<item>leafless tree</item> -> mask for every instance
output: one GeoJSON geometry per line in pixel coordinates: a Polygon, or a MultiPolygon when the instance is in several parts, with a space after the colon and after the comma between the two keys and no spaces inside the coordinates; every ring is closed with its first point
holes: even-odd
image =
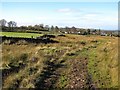
{"type": "Polygon", "coordinates": [[[49,30],[49,25],[45,25],[45,29],[48,30],[49,30]]]}
{"type": "Polygon", "coordinates": [[[17,23],[15,21],[11,21],[9,23],[8,21],[8,26],[12,31],[13,29],[13,28],[17,26],[17,23]]]}
{"type": "Polygon", "coordinates": [[[1,19],[3,20],[0,20],[0,26],[4,27],[6,25],[7,21],[5,19],[1,19]]]}

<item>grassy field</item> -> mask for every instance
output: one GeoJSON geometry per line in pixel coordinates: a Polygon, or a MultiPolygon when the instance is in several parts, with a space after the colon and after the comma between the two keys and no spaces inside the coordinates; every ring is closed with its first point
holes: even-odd
{"type": "Polygon", "coordinates": [[[37,37],[42,35],[43,34],[31,33],[26,33],[14,32],[0,32],[0,35],[10,37],[18,37],[31,38],[33,35],[33,38],[37,37]]]}
{"type": "Polygon", "coordinates": [[[3,77],[3,87],[6,88],[42,88],[46,89],[59,88],[117,88],[118,86],[118,39],[117,37],[101,36],[93,36],[71,35],[66,35],[65,37],[59,36],[58,36],[52,40],[56,40],[60,43],[39,44],[29,43],[23,44],[25,43],[17,44],[10,44],[12,45],[2,43],[2,56],[1,69],[7,72],[3,77]]]}

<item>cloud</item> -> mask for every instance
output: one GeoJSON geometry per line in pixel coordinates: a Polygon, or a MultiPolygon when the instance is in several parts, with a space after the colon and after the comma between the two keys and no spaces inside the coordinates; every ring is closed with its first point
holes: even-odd
{"type": "Polygon", "coordinates": [[[90,18],[98,16],[97,14],[86,14],[85,17],[90,18]]]}
{"type": "Polygon", "coordinates": [[[57,12],[68,13],[78,13],[82,11],[79,9],[66,8],[60,8],[62,9],[58,9],[57,12]]]}
{"type": "Polygon", "coordinates": [[[56,11],[61,12],[66,12],[64,13],[68,12],[66,13],[71,12],[73,11],[69,8],[62,8],[64,9],[59,9],[56,11]]]}
{"type": "Polygon", "coordinates": [[[78,14],[78,16],[82,14],[84,12],[80,9],[76,9],[70,8],[62,8],[55,11],[61,15],[68,16],[77,16],[78,14]]]}
{"type": "MultiPolygon", "coordinates": [[[[40,15],[40,16],[33,19],[34,20],[29,19],[32,21],[27,22],[32,25],[43,23],[44,24],[51,25],[49,26],[54,25],[60,26],[62,27],[67,26],[71,27],[73,26],[77,27],[90,28],[102,28],[106,29],[107,27],[107,29],[112,28],[110,29],[115,28],[117,28],[117,15],[115,14],[111,15],[111,14],[109,15],[105,13],[97,13],[96,11],[92,12],[88,11],[83,11],[83,12],[78,9],[65,8],[57,10],[57,12],[54,12],[54,17],[53,14],[49,14],[49,17],[46,13],[46,15],[40,15]],[[57,13],[60,12],[62,13],[57,13]]],[[[24,25],[28,23],[26,23],[22,24],[24,25]]]]}

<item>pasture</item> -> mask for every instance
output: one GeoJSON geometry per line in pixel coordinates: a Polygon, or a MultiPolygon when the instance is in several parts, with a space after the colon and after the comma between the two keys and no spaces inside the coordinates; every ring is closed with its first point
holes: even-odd
{"type": "Polygon", "coordinates": [[[43,34],[31,33],[26,33],[14,32],[0,32],[0,35],[10,37],[18,37],[31,38],[31,37],[35,38],[41,36],[43,34]]]}

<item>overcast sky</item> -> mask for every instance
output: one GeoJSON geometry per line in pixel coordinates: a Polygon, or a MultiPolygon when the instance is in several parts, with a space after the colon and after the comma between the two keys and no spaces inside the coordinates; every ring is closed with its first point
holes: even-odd
{"type": "Polygon", "coordinates": [[[5,19],[8,21],[12,20],[17,22],[18,26],[23,25],[31,25],[40,24],[42,23],[46,25],[46,24],[51,26],[52,25],[56,25],[62,27],[67,26],[71,27],[73,26],[81,28],[97,28],[111,30],[115,29],[114,30],[118,29],[118,3],[116,2],[2,2],[2,15],[0,15],[0,19],[4,18],[5,19]]]}

